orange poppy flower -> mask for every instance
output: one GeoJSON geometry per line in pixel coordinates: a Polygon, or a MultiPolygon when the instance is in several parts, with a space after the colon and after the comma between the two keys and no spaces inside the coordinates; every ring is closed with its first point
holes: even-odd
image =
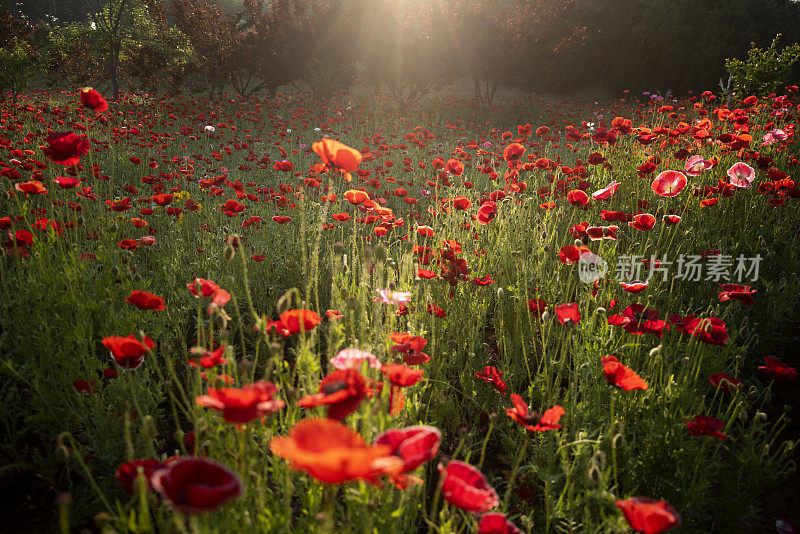
{"type": "Polygon", "coordinates": [[[320,481],[329,484],[336,484],[354,480],[363,480],[373,484],[378,484],[377,477],[399,473],[403,468],[404,463],[402,459],[392,454],[392,448],[388,445],[368,445],[358,433],[339,422],[328,419],[305,419],[296,424],[289,432],[288,436],[275,437],[270,442],[270,450],[276,455],[289,461],[292,469],[304,471],[320,481]]]}
{"type": "Polygon", "coordinates": [[[357,169],[363,158],[362,154],[358,151],[338,141],[328,138],[324,138],[320,141],[312,144],[312,149],[322,160],[324,164],[343,174],[347,182],[353,181],[350,173],[357,169]]]}

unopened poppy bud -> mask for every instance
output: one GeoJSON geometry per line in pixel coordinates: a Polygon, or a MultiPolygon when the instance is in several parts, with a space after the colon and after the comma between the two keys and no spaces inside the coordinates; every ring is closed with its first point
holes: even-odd
{"type": "Polygon", "coordinates": [[[763,451],[763,456],[768,456],[770,452],[770,445],[765,443],[763,451]]]}
{"type": "Polygon", "coordinates": [[[757,413],[756,411],[755,417],[756,421],[761,422],[766,422],[768,418],[766,413],[758,411],[757,413]]]}
{"type": "Polygon", "coordinates": [[[57,451],[63,455],[64,459],[68,459],[70,455],[70,450],[66,443],[66,437],[67,433],[62,433],[57,436],[57,451]]]}
{"type": "Polygon", "coordinates": [[[137,283],[142,281],[142,276],[137,272],[136,274],[135,272],[132,278],[134,282],[138,282],[137,283]]]}
{"type": "Polygon", "coordinates": [[[576,239],[574,240],[574,244],[576,247],[580,247],[583,243],[581,239],[576,239]]]}
{"type": "Polygon", "coordinates": [[[72,503],[72,499],[71,494],[67,492],[62,492],[56,497],[56,501],[57,505],[62,506],[68,506],[72,503]]]}
{"type": "Polygon", "coordinates": [[[333,247],[334,254],[340,255],[344,254],[345,250],[345,245],[341,242],[336,242],[333,247]]]}
{"type": "Polygon", "coordinates": [[[119,227],[116,221],[113,221],[109,226],[109,232],[114,233],[118,232],[119,228],[119,227]]]}
{"type": "Polygon", "coordinates": [[[738,406],[737,404],[738,416],[739,418],[742,423],[746,423],[748,419],[748,416],[746,412],[742,407],[744,406],[740,402],[738,406]]]}
{"type": "Polygon", "coordinates": [[[185,434],[183,430],[179,429],[173,433],[173,435],[175,440],[179,443],[183,443],[184,437],[185,439],[185,434]]]}
{"type": "Polygon", "coordinates": [[[622,433],[617,433],[612,439],[612,447],[616,449],[617,448],[622,447],[624,444],[624,437],[622,433]]]}
{"type": "Polygon", "coordinates": [[[606,309],[602,307],[599,307],[595,310],[595,314],[599,315],[603,315],[606,313],[606,309]]]}
{"type": "Polygon", "coordinates": [[[503,288],[502,287],[498,287],[497,291],[497,295],[498,299],[503,299],[505,295],[505,292],[503,288]]]}
{"type": "Polygon", "coordinates": [[[373,255],[373,250],[371,246],[365,246],[363,250],[363,257],[366,259],[372,259],[373,255]]]}
{"type": "Polygon", "coordinates": [[[398,264],[397,263],[393,258],[388,258],[386,262],[386,264],[389,268],[396,269],[397,269],[398,264]]]}
{"type": "Polygon", "coordinates": [[[549,311],[547,310],[545,310],[542,314],[541,318],[543,322],[547,322],[549,320],[550,316],[549,311]]]}
{"type": "Polygon", "coordinates": [[[224,314],[218,313],[214,317],[214,321],[215,327],[221,330],[226,330],[228,322],[227,318],[224,314]]]}
{"type": "Polygon", "coordinates": [[[276,341],[277,342],[272,342],[269,344],[270,350],[271,352],[276,353],[280,352],[282,349],[282,344],[276,341]]]}
{"type": "Polygon", "coordinates": [[[593,466],[588,470],[588,475],[589,483],[593,485],[597,485],[601,482],[602,476],[600,470],[597,466],[593,466]]]}
{"type": "Polygon", "coordinates": [[[379,261],[385,261],[385,260],[387,256],[387,252],[386,248],[383,244],[379,244],[375,249],[375,258],[379,261]]]}
{"type": "Polygon", "coordinates": [[[238,362],[239,371],[242,375],[246,375],[250,373],[254,366],[254,364],[250,359],[244,358],[238,362]]]}
{"type": "Polygon", "coordinates": [[[142,423],[142,435],[148,440],[153,440],[157,437],[158,433],[155,422],[152,416],[148,414],[143,418],[142,423]]]}
{"type": "Polygon", "coordinates": [[[388,287],[389,290],[394,291],[396,290],[396,284],[393,280],[392,282],[389,282],[388,287]]]}
{"type": "Polygon", "coordinates": [[[489,421],[494,422],[497,420],[498,416],[498,414],[494,412],[493,412],[489,414],[489,421]]]}
{"type": "Polygon", "coordinates": [[[85,224],[85,219],[83,216],[79,216],[76,220],[76,222],[77,226],[81,227],[82,226],[85,224]]]}
{"type": "Polygon", "coordinates": [[[285,395],[287,401],[294,402],[297,398],[297,390],[294,388],[286,388],[284,391],[284,397],[285,395]]]}
{"type": "Polygon", "coordinates": [[[224,258],[229,261],[233,260],[235,256],[235,250],[232,246],[226,245],[224,249],[223,254],[224,258]]]}
{"type": "Polygon", "coordinates": [[[658,356],[661,353],[662,345],[659,345],[650,350],[649,355],[650,358],[654,358],[658,356]]]}
{"type": "Polygon", "coordinates": [[[341,289],[340,292],[340,296],[342,300],[347,300],[349,297],[348,291],[345,289],[341,289]]]}

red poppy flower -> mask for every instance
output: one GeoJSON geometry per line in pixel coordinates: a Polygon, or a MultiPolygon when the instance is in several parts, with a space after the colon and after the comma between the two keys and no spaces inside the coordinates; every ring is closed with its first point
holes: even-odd
{"type": "Polygon", "coordinates": [[[461,176],[464,171],[464,164],[459,160],[450,157],[445,166],[445,171],[452,175],[457,176],[461,176]]]}
{"type": "Polygon", "coordinates": [[[724,346],[729,338],[725,323],[720,319],[712,317],[706,318],[694,318],[690,320],[682,330],[687,334],[697,338],[706,343],[717,345],[724,346]]]}
{"type": "Polygon", "coordinates": [[[364,377],[355,369],[335,370],[320,382],[320,393],[304,397],[298,401],[298,407],[309,408],[324,405],[329,406],[327,417],[333,419],[340,420],[356,410],[367,393],[367,383],[364,377]]]}
{"type": "Polygon", "coordinates": [[[631,227],[641,231],[646,231],[651,229],[655,226],[656,220],[654,216],[648,213],[641,214],[634,215],[634,216],[632,221],[627,224],[631,227]]]}
{"type": "Polygon", "coordinates": [[[589,248],[583,245],[579,246],[571,245],[567,245],[560,248],[558,255],[558,260],[568,266],[577,262],[585,255],[590,255],[591,251],[589,248]]]}
{"type": "Polygon", "coordinates": [[[424,370],[415,370],[403,364],[385,364],[381,369],[382,374],[388,379],[391,384],[389,403],[390,409],[390,415],[397,415],[402,411],[404,402],[403,387],[409,387],[414,385],[423,379],[424,370]]]}
{"type": "Polygon", "coordinates": [[[80,90],[80,101],[84,106],[97,112],[104,112],[108,110],[108,103],[96,90],[90,87],[82,87],[80,90]]]}
{"type": "Polygon", "coordinates": [[[46,139],[48,146],[43,149],[46,156],[50,158],[53,162],[66,166],[77,165],[80,161],[81,156],[87,154],[90,148],[90,144],[88,140],[85,136],[79,136],[72,132],[66,132],[64,133],[51,133],[46,139]]]}
{"type": "Polygon", "coordinates": [[[511,394],[510,397],[514,405],[514,408],[506,408],[506,412],[509,417],[530,431],[544,432],[543,431],[559,429],[561,426],[558,422],[565,412],[562,406],[557,405],[547,410],[541,415],[536,411],[529,411],[528,407],[520,395],[515,394],[511,394]]]}
{"type": "Polygon", "coordinates": [[[296,424],[285,437],[275,437],[270,442],[270,450],[276,455],[289,461],[291,469],[304,471],[324,483],[335,484],[356,480],[363,480],[376,485],[380,476],[399,473],[404,465],[403,460],[392,454],[392,447],[387,444],[369,446],[358,433],[336,421],[328,419],[304,419],[296,424]]]}
{"type": "Polygon", "coordinates": [[[440,472],[444,471],[442,483],[442,494],[448,502],[468,512],[485,512],[499,505],[499,499],[494,489],[489,485],[481,472],[473,466],[460,461],[451,461],[446,468],[440,467],[440,472]]]}
{"type": "Polygon", "coordinates": [[[315,326],[321,322],[321,319],[317,313],[306,309],[297,309],[284,312],[280,315],[278,320],[270,321],[267,325],[267,331],[275,330],[279,334],[286,337],[303,332],[310,332],[315,326]]]}
{"type": "Polygon", "coordinates": [[[195,278],[192,283],[185,284],[194,297],[199,298],[213,297],[221,288],[214,281],[199,278],[195,278]]]}
{"type": "Polygon", "coordinates": [[[196,397],[196,402],[199,406],[212,408],[221,411],[224,419],[231,423],[247,423],[259,417],[263,417],[282,409],[285,404],[281,399],[272,399],[278,389],[272,382],[260,381],[239,389],[235,388],[209,388],[207,394],[196,397]]]}
{"type": "Polygon", "coordinates": [[[580,322],[581,316],[579,309],[579,305],[576,303],[566,303],[555,306],[555,313],[559,322],[567,326],[574,326],[580,322]]]}
{"type": "Polygon", "coordinates": [[[525,149],[524,145],[517,143],[511,143],[504,148],[503,155],[503,161],[510,162],[518,160],[524,153],[525,149]]]}
{"type": "Polygon", "coordinates": [[[131,495],[134,491],[135,487],[134,485],[138,476],[138,468],[141,467],[144,475],[147,480],[149,489],[153,489],[151,481],[152,475],[157,471],[166,467],[165,463],[152,459],[140,459],[121,464],[118,468],[115,475],[117,479],[122,485],[125,492],[131,495]]]}
{"type": "Polygon", "coordinates": [[[714,385],[721,389],[727,393],[731,393],[732,388],[738,388],[742,384],[741,380],[731,377],[723,373],[720,373],[709,376],[709,381],[714,385]]]}
{"type": "Polygon", "coordinates": [[[237,474],[225,466],[214,461],[198,457],[184,457],[172,463],[167,467],[156,472],[151,479],[152,486],[170,506],[185,514],[194,515],[214,510],[226,502],[241,495],[243,491],[242,483],[237,474]]]}
{"type": "Polygon", "coordinates": [[[165,310],[165,303],[163,298],[147,292],[138,290],[132,290],[128,298],[124,301],[130,303],[140,309],[159,311],[165,310]]]}
{"type": "Polygon", "coordinates": [[[748,285],[742,285],[730,283],[722,283],[720,286],[720,291],[718,295],[719,302],[723,302],[731,300],[738,300],[745,306],[753,306],[755,301],[752,295],[757,292],[748,285]]]}
{"type": "Polygon", "coordinates": [[[506,383],[502,380],[503,372],[492,366],[486,366],[483,370],[476,372],[474,376],[483,381],[492,385],[496,390],[505,395],[508,390],[506,383]]]}
{"type": "Polygon", "coordinates": [[[74,177],[58,177],[52,180],[61,188],[64,189],[70,189],[75,187],[79,185],[80,183],[79,179],[74,177]]]}
{"type": "Polygon", "coordinates": [[[15,185],[15,189],[20,192],[25,194],[26,198],[29,194],[32,195],[44,195],[48,193],[48,189],[39,181],[35,180],[29,180],[31,181],[16,183],[15,185]]]}
{"type": "Polygon", "coordinates": [[[567,195],[567,201],[572,205],[581,207],[587,205],[589,201],[589,196],[585,191],[578,189],[574,189],[569,191],[567,195]]]}
{"type": "Polygon", "coordinates": [[[654,192],[660,196],[665,197],[673,197],[680,193],[683,190],[687,183],[687,177],[681,172],[672,170],[668,170],[659,174],[652,183],[651,187],[654,192]]]}
{"type": "Polygon", "coordinates": [[[689,432],[695,436],[709,435],[721,440],[730,439],[729,436],[720,432],[725,426],[724,422],[711,416],[698,415],[692,420],[686,421],[686,425],[689,432]]]}
{"type": "Polygon", "coordinates": [[[546,126],[542,126],[537,128],[535,132],[536,132],[537,136],[542,137],[546,135],[550,132],[550,128],[546,126]]]}
{"type": "Polygon", "coordinates": [[[681,518],[674,508],[665,501],[642,497],[633,497],[625,500],[618,500],[614,503],[623,513],[628,524],[635,530],[644,534],[656,534],[681,525],[681,518]]]}
{"type": "Polygon", "coordinates": [[[649,286],[649,282],[634,282],[630,283],[622,282],[620,284],[624,291],[631,293],[639,293],[645,290],[649,286]]]}
{"type": "Polygon", "coordinates": [[[417,271],[417,275],[421,278],[428,279],[432,279],[437,277],[437,274],[435,272],[425,269],[418,269],[417,271]]]}
{"type": "Polygon", "coordinates": [[[424,370],[415,370],[405,365],[389,363],[382,366],[381,373],[390,381],[392,385],[402,387],[409,387],[414,385],[423,379],[424,370]]]}
{"type": "Polygon", "coordinates": [[[542,299],[536,299],[528,300],[527,302],[528,310],[532,313],[536,313],[541,317],[545,310],[547,306],[546,302],[542,299]]]}
{"type": "Polygon", "coordinates": [[[156,344],[149,337],[145,336],[143,341],[139,341],[133,334],[126,337],[114,336],[107,337],[102,340],[103,345],[111,352],[112,358],[119,367],[124,369],[131,370],[138,368],[143,362],[145,354],[155,348],[156,344]]]}
{"type": "Polygon", "coordinates": [[[472,284],[483,287],[487,286],[496,282],[490,275],[487,275],[482,278],[473,277],[470,281],[472,284]]]}
{"type": "Polygon", "coordinates": [[[486,225],[490,223],[495,217],[497,213],[497,205],[493,202],[489,201],[482,204],[478,211],[476,218],[477,222],[482,225],[486,225]]]}
{"type": "Polygon", "coordinates": [[[792,381],[798,379],[798,372],[796,368],[790,367],[781,361],[771,357],[764,357],[765,366],[759,366],[758,369],[764,372],[773,379],[777,381],[792,381]]]}
{"type": "Polygon", "coordinates": [[[221,346],[213,351],[207,351],[201,347],[193,347],[191,351],[193,355],[199,355],[199,358],[189,360],[188,363],[194,367],[200,367],[204,369],[209,369],[218,365],[224,365],[227,361],[223,356],[225,350],[225,346],[221,346]]]}
{"type": "Polygon", "coordinates": [[[390,454],[398,457],[403,461],[402,472],[409,472],[437,456],[442,437],[441,433],[436,427],[420,425],[398,429],[390,429],[383,432],[376,437],[373,445],[380,446],[386,445],[390,447],[390,454]]]}
{"type": "Polygon", "coordinates": [[[452,203],[454,208],[460,210],[466,210],[470,208],[472,204],[468,198],[464,197],[456,197],[452,199],[452,203]]]}
{"type": "Polygon", "coordinates": [[[603,371],[608,382],[612,385],[626,391],[637,389],[645,390],[649,389],[647,383],[637,374],[631,369],[624,365],[613,355],[606,355],[601,358],[601,362],[603,367],[603,371]]]}
{"type": "Polygon", "coordinates": [[[633,304],[624,309],[621,315],[620,314],[609,316],[607,320],[610,325],[621,326],[630,334],[641,335],[647,333],[653,334],[660,338],[663,334],[664,328],[668,329],[666,323],[658,318],[659,314],[658,310],[647,308],[639,304],[633,304]]]}
{"type": "Polygon", "coordinates": [[[520,530],[501,513],[487,513],[482,516],[478,526],[478,534],[522,534],[520,530]]]}

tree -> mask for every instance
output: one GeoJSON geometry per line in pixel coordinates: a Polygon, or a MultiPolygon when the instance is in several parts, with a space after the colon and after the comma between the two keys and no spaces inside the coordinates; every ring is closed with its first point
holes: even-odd
{"type": "Polygon", "coordinates": [[[6,88],[11,90],[12,103],[15,104],[19,90],[24,89],[36,76],[41,70],[41,58],[38,50],[26,40],[35,28],[25,16],[18,13],[2,10],[0,14],[0,94],[4,101],[6,88]]]}
{"type": "Polygon", "coordinates": [[[95,51],[100,54],[106,67],[106,71],[112,86],[113,100],[119,100],[119,80],[126,62],[128,74],[136,75],[143,83],[152,85],[158,68],[175,68],[184,65],[190,48],[186,39],[177,28],[168,26],[157,0],[85,0],[90,9],[90,24],[86,30],[86,37],[93,42],[95,51]],[[143,69],[142,61],[147,61],[143,69]]]}
{"type": "Polygon", "coordinates": [[[218,85],[230,77],[231,64],[235,52],[239,52],[238,47],[238,33],[235,19],[225,15],[218,4],[205,0],[172,0],[170,10],[175,24],[186,37],[191,45],[191,64],[194,71],[201,74],[212,99],[218,85]]]}

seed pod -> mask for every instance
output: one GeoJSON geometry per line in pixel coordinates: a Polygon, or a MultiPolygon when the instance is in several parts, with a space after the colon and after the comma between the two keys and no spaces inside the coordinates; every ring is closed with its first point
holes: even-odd
{"type": "Polygon", "coordinates": [[[234,259],[235,255],[235,250],[232,246],[228,245],[226,245],[223,251],[223,255],[226,260],[230,261],[234,259]]]}

